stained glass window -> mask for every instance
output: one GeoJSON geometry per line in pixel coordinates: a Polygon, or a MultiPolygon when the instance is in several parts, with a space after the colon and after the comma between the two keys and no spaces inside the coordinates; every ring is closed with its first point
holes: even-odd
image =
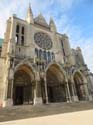
{"type": "Polygon", "coordinates": [[[52,41],[50,37],[46,34],[41,32],[37,32],[39,33],[35,33],[34,38],[35,42],[39,47],[47,50],[52,48],[52,41]]]}

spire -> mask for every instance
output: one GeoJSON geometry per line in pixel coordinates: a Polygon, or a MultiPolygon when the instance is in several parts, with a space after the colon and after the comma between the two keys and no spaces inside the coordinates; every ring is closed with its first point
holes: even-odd
{"type": "Polygon", "coordinates": [[[40,12],[38,16],[40,19],[44,19],[45,20],[41,12],[40,12]]]}
{"type": "Polygon", "coordinates": [[[52,17],[50,17],[50,21],[49,26],[50,26],[50,30],[56,32],[56,26],[52,17]]]}
{"type": "Polygon", "coordinates": [[[33,15],[32,10],[30,5],[30,1],[29,4],[29,6],[27,11],[26,20],[29,24],[34,22],[33,19],[33,15]]]}
{"type": "Polygon", "coordinates": [[[40,13],[34,20],[35,23],[48,27],[49,27],[46,21],[41,12],[40,13]]]}

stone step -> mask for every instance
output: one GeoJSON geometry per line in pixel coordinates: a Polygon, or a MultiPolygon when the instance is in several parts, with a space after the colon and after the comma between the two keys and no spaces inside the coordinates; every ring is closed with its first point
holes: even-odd
{"type": "Polygon", "coordinates": [[[87,110],[93,109],[93,102],[79,102],[75,103],[52,103],[45,105],[34,105],[36,106],[28,105],[24,105],[18,106],[8,107],[1,109],[0,110],[0,122],[5,121],[7,121],[21,119],[35,117],[45,116],[50,115],[60,114],[64,113],[73,112],[87,110]]]}

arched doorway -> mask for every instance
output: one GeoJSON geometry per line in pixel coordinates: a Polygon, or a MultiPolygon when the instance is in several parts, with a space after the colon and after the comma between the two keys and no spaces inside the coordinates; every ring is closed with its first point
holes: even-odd
{"type": "Polygon", "coordinates": [[[30,69],[31,68],[25,65],[21,65],[23,66],[20,66],[16,72],[15,71],[14,78],[13,93],[13,104],[15,105],[19,105],[33,103],[33,78],[34,78],[32,70],[30,69]]]}
{"type": "Polygon", "coordinates": [[[80,101],[83,100],[87,99],[86,98],[85,90],[84,85],[84,81],[82,75],[78,72],[77,71],[74,75],[74,79],[76,91],[78,98],[80,101]]]}
{"type": "Polygon", "coordinates": [[[66,92],[65,79],[64,75],[60,69],[59,66],[54,64],[55,65],[51,65],[48,69],[46,73],[47,85],[48,97],[48,101],[51,102],[65,102],[66,100],[66,92]]]}

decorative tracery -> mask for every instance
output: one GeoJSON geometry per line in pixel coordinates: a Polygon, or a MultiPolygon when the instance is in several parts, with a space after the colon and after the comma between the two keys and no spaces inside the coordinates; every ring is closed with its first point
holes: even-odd
{"type": "Polygon", "coordinates": [[[52,48],[52,41],[50,37],[46,34],[41,32],[37,32],[39,33],[35,33],[34,38],[35,42],[40,48],[48,50],[52,48]]]}

